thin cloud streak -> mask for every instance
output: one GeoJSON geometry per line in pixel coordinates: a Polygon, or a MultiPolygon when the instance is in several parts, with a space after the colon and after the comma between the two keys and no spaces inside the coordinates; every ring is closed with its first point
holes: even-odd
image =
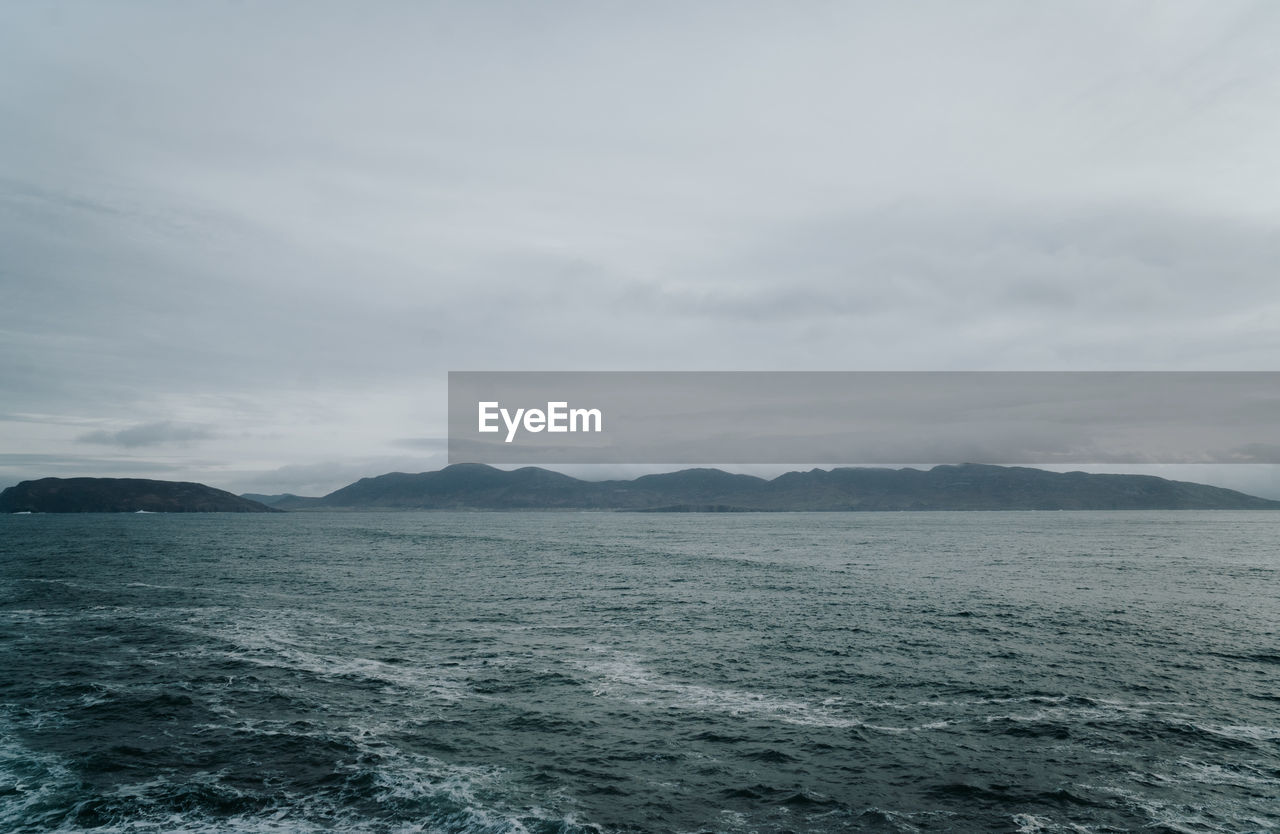
{"type": "Polygon", "coordinates": [[[97,430],[80,435],[76,438],[77,442],[120,446],[129,449],[171,443],[186,443],[213,438],[217,436],[209,427],[200,425],[182,425],[167,421],[159,421],[135,426],[130,428],[112,432],[97,430]]]}

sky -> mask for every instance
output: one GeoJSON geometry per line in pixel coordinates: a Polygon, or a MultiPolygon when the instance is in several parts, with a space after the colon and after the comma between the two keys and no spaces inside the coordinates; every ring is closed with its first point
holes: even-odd
{"type": "MultiPolygon", "coordinates": [[[[323,494],[363,476],[444,466],[447,371],[488,370],[1280,370],[1280,3],[1263,2],[748,2],[64,2],[0,4],[0,486],[42,476],[105,475],[195,480],[238,492],[323,494]]],[[[1220,466],[1141,469],[1280,497],[1280,478],[1272,466],[1220,466]]]]}

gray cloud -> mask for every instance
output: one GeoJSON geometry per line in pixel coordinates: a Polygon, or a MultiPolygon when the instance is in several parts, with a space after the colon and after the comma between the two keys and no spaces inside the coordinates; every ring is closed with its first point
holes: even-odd
{"type": "Polygon", "coordinates": [[[434,451],[441,451],[446,449],[448,444],[448,437],[410,437],[408,438],[398,438],[392,441],[392,445],[403,448],[431,450],[434,451]]]}
{"type": "Polygon", "coordinates": [[[188,463],[174,464],[161,461],[102,456],[35,453],[0,453],[0,489],[17,484],[22,481],[50,477],[138,477],[172,479],[176,480],[185,479],[192,468],[188,463]]]}
{"type": "Polygon", "coordinates": [[[120,446],[126,448],[144,447],[170,443],[187,443],[216,437],[215,433],[207,426],[178,424],[168,421],[161,421],[138,425],[130,428],[112,432],[99,430],[81,434],[76,438],[77,442],[120,446]]]}
{"type": "Polygon", "coordinates": [[[1280,7],[1260,2],[1039,5],[927,3],[914,9],[863,3],[745,4],[714,1],[695,4],[416,4],[379,6],[377,15],[337,4],[6,4],[0,12],[0,400],[8,412],[51,417],[7,424],[0,452],[38,451],[76,461],[87,443],[110,443],[201,472],[176,437],[136,445],[99,425],[143,427],[158,414],[211,433],[186,439],[239,472],[269,471],[345,455],[358,462],[386,454],[387,439],[443,435],[445,372],[482,369],[1035,370],[1274,370],[1280,353],[1280,299],[1275,292],[1280,134],[1280,7]]]}

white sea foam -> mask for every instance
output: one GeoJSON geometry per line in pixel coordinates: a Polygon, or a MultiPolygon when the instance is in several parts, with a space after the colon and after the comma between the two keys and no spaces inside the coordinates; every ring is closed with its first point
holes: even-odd
{"type": "Polygon", "coordinates": [[[1274,788],[1273,793],[1280,797],[1280,778],[1266,775],[1251,766],[1240,764],[1230,768],[1215,763],[1201,762],[1182,757],[1175,764],[1181,769],[1177,772],[1150,774],[1161,781],[1187,784],[1248,786],[1274,788]]]}
{"type": "MultiPolygon", "coordinates": [[[[1053,705],[1077,701],[1081,696],[1072,694],[1054,695],[1038,695],[953,699],[930,699],[910,701],[863,700],[851,699],[847,703],[862,707],[901,710],[936,709],[961,709],[984,706],[1001,705],[1036,704],[1053,705]]],[[[1189,702],[1173,701],[1124,701],[1088,696],[1084,702],[1121,709],[1138,710],[1153,707],[1193,707],[1189,702]]],[[[827,699],[838,701],[842,699],[827,699]]]]}
{"type": "MultiPolygon", "coordinates": [[[[341,655],[314,651],[308,645],[312,640],[333,646],[337,641],[330,638],[343,636],[340,631],[328,636],[322,632],[306,638],[278,623],[257,623],[241,619],[234,624],[222,627],[187,623],[182,629],[232,645],[232,650],[201,648],[203,652],[262,667],[304,672],[330,679],[346,677],[362,678],[409,690],[420,696],[425,695],[440,701],[457,701],[472,694],[464,681],[465,670],[460,667],[425,666],[402,663],[393,663],[365,657],[341,655]]],[[[315,620],[310,618],[304,625],[314,631],[315,620]]]]}
{"type": "MultiPolygon", "coordinates": [[[[727,688],[719,688],[674,680],[648,669],[635,657],[615,655],[572,663],[597,678],[592,695],[622,697],[630,702],[765,718],[793,724],[834,728],[858,728],[887,733],[908,733],[937,730],[968,721],[1035,723],[1052,722],[1075,723],[1082,721],[1113,722],[1151,715],[1154,709],[1187,705],[1180,701],[1142,701],[1128,702],[1106,699],[1083,699],[1071,694],[946,700],[933,699],[910,702],[847,700],[829,697],[815,702],[727,688]],[[895,726],[850,713],[850,707],[887,708],[901,711],[926,709],[945,710],[950,714],[922,723],[895,726]],[[981,716],[964,716],[963,712],[980,706],[1027,705],[1038,707],[1031,712],[1013,712],[981,716]]],[[[1267,738],[1268,728],[1233,727],[1216,729],[1221,734],[1252,734],[1250,738],[1267,738]]],[[[1170,718],[1167,712],[1159,717],[1170,718]]]]}
{"type": "Polygon", "coordinates": [[[1198,800],[1194,805],[1178,804],[1163,801],[1152,795],[1139,793],[1114,785],[1082,785],[1083,788],[1112,795],[1146,816],[1151,827],[1160,826],[1170,830],[1190,834],[1203,834],[1207,832],[1270,831],[1274,829],[1274,821],[1267,821],[1254,816],[1238,806],[1198,800]]]}
{"type": "Polygon", "coordinates": [[[648,670],[633,658],[616,657],[608,660],[578,662],[574,665],[597,677],[599,682],[593,691],[601,695],[616,695],[636,704],[655,704],[670,707],[764,717],[791,723],[835,728],[862,726],[860,719],[840,716],[817,704],[745,691],[710,687],[671,680],[648,670]]]}
{"type": "Polygon", "coordinates": [[[1012,820],[1018,827],[1015,834],[1078,834],[1092,834],[1095,829],[1073,823],[1059,823],[1045,816],[1026,813],[1012,815],[1012,820]]]}
{"type": "Polygon", "coordinates": [[[16,830],[66,805],[60,798],[76,789],[79,783],[72,768],[59,756],[30,749],[18,740],[6,715],[0,719],[0,784],[5,786],[4,800],[0,803],[0,830],[16,830]]]}
{"type": "MultiPolygon", "coordinates": [[[[1082,722],[1109,723],[1139,719],[1164,720],[1181,717],[1179,713],[1157,712],[1151,706],[1170,705],[1174,702],[1138,702],[1128,703],[1098,699],[1091,702],[1074,703],[1068,696],[1057,699],[1027,699],[1021,702],[1044,705],[1034,711],[1001,713],[985,716],[981,719],[984,723],[1007,721],[1030,724],[1052,722],[1072,724],[1082,722]]],[[[1010,701],[991,701],[990,703],[1013,703],[1010,701]]]]}
{"type": "Polygon", "coordinates": [[[1217,735],[1234,739],[1264,741],[1280,740],[1280,728],[1254,725],[1235,725],[1193,724],[1195,728],[1217,735]]]}
{"type": "MultiPolygon", "coordinates": [[[[176,787],[166,776],[118,786],[107,795],[125,801],[131,809],[128,819],[113,820],[86,829],[66,819],[51,821],[50,832],[69,834],[92,830],[96,834],[302,834],[341,831],[357,834],[437,834],[446,830],[458,834],[529,834],[531,822],[539,829],[599,831],[596,826],[578,821],[573,815],[539,809],[505,807],[489,798],[501,792],[508,775],[499,768],[450,765],[425,756],[384,749],[380,749],[373,797],[382,807],[407,807],[403,815],[413,820],[368,817],[336,805],[329,797],[283,794],[276,799],[280,804],[258,813],[216,817],[197,811],[174,813],[158,811],[166,794],[176,787]]],[[[69,808],[72,803],[57,795],[77,792],[81,787],[69,768],[54,756],[40,755],[0,738],[0,777],[14,785],[18,800],[9,797],[0,806],[0,831],[30,825],[44,807],[69,808]]],[[[183,785],[200,782],[219,784],[219,773],[185,775],[183,785]]]]}
{"type": "Polygon", "coordinates": [[[1014,823],[1018,825],[1017,834],[1039,834],[1039,832],[1046,832],[1050,830],[1052,822],[1046,818],[1037,816],[1030,814],[1015,814],[1012,818],[1014,823]]]}
{"type": "Polygon", "coordinates": [[[932,730],[948,726],[948,721],[933,721],[913,726],[888,726],[870,723],[860,717],[844,714],[835,709],[835,704],[820,703],[747,691],[694,684],[673,680],[645,668],[636,658],[615,656],[608,659],[571,661],[575,666],[597,678],[592,694],[620,697],[634,704],[649,704],[673,708],[760,718],[798,725],[832,728],[864,728],[878,732],[901,733],[932,730]]]}

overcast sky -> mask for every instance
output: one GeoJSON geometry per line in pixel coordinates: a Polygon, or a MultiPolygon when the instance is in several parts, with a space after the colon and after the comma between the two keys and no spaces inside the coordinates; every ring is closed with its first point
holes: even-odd
{"type": "MultiPolygon", "coordinates": [[[[1280,370],[1280,3],[1262,2],[629,2],[536,3],[5,3],[0,16],[0,486],[43,475],[128,475],[197,480],[234,491],[324,493],[362,476],[443,466],[448,370],[1280,370]]],[[[1280,495],[1272,468],[1177,469],[1176,475],[1280,495]]]]}

